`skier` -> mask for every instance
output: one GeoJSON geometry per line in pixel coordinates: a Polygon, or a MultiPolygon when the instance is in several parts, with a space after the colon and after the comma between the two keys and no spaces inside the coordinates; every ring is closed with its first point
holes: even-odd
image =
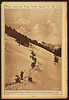
{"type": "Polygon", "coordinates": [[[29,77],[28,79],[31,83],[32,81],[32,77],[29,77]]]}
{"type": "Polygon", "coordinates": [[[23,76],[24,72],[22,70],[20,76],[22,81],[23,80],[23,76]]]}
{"type": "Polygon", "coordinates": [[[36,62],[32,62],[31,67],[32,65],[32,70],[35,66],[36,62]]]}

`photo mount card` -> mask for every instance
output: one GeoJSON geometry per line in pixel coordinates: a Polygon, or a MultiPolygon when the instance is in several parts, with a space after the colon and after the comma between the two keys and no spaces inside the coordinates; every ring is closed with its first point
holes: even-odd
{"type": "Polygon", "coordinates": [[[67,51],[67,2],[2,2],[1,7],[1,98],[4,99],[38,99],[61,98],[67,98],[67,51]]]}

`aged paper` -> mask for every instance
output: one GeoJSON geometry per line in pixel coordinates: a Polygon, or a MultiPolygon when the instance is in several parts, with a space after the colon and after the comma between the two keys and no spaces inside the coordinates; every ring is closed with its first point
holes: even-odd
{"type": "Polygon", "coordinates": [[[1,30],[2,28],[1,35],[1,80],[1,93],[2,93],[1,97],[4,99],[12,99],[17,98],[15,99],[36,98],[38,99],[43,98],[67,98],[67,2],[3,2],[1,5],[1,30]]]}

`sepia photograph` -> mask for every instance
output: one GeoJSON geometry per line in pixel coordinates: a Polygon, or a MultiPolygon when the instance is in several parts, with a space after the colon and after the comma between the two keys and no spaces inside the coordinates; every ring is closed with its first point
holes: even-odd
{"type": "MultiPolygon", "coordinates": [[[[46,91],[50,91],[53,96],[54,99],[57,96],[54,94],[58,93],[57,98],[60,97],[65,98],[67,94],[66,90],[67,86],[67,61],[66,59],[67,55],[67,47],[66,43],[67,39],[66,26],[66,11],[64,14],[64,10],[66,10],[66,2],[58,3],[60,2],[55,3],[43,2],[26,2],[18,3],[14,2],[10,3],[11,2],[6,3],[6,2],[2,4],[2,25],[1,23],[2,29],[2,34],[1,32],[2,41],[3,45],[2,46],[2,71],[2,92],[5,98],[9,94],[8,99],[11,94],[13,95],[14,93],[17,97],[17,91],[20,91],[21,93],[21,97],[23,97],[26,98],[26,96],[24,97],[24,91],[25,92],[28,92],[28,98],[39,98],[39,93],[42,94],[42,98],[46,98],[46,93],[46,91]],[[31,94],[30,93],[34,93],[34,94],[29,95],[31,94]],[[61,92],[64,91],[65,89],[65,92],[61,92]],[[66,93],[63,95],[61,94],[66,93]],[[23,95],[22,93],[23,90],[23,95]],[[44,93],[45,91],[45,94],[43,94],[44,93]],[[53,95],[52,93],[53,91],[53,95]]],[[[15,96],[11,96],[12,99],[15,96]]],[[[50,96],[47,97],[48,99],[50,96]]],[[[50,94],[49,92],[48,96],[50,94]]],[[[25,94],[26,95],[27,95],[26,93],[25,94]]]]}

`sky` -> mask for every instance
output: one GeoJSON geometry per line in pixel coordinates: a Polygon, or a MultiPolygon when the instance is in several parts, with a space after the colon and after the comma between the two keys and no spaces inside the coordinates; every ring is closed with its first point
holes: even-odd
{"type": "MultiPolygon", "coordinates": [[[[48,42],[53,43],[61,44],[61,40],[62,26],[62,11],[61,7],[60,9],[53,8],[49,9],[48,8],[46,9],[5,9],[5,23],[8,25],[16,25],[14,26],[18,25],[20,28],[23,27],[23,29],[27,29],[26,28],[27,25],[28,29],[31,28],[31,30],[34,29],[36,29],[32,31],[35,31],[36,33],[36,34],[40,34],[38,31],[41,30],[41,32],[42,32],[44,33],[40,35],[42,36],[40,37],[44,37],[42,38],[40,39],[43,39],[44,38],[44,40],[44,41],[50,43],[48,42]],[[36,31],[35,30],[38,30],[36,31]],[[45,38],[46,37],[46,40],[45,38]]],[[[29,33],[32,35],[30,31],[29,33]]],[[[33,33],[34,35],[34,32],[33,33]]],[[[35,38],[35,35],[34,36],[35,38]]]]}

